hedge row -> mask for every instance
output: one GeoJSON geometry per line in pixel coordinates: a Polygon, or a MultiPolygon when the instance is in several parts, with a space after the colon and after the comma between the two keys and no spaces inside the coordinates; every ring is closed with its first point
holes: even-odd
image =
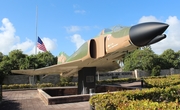
{"type": "Polygon", "coordinates": [[[57,84],[55,85],[57,86],[77,86],[77,82],[61,82],[57,84]]]}
{"type": "MultiPolygon", "coordinates": [[[[51,87],[56,86],[54,87],[59,86],[77,86],[78,83],[76,82],[60,82],[60,83],[53,85],[55,84],[49,83],[44,83],[40,84],[38,83],[35,85],[34,86],[30,84],[18,84],[4,85],[2,86],[4,90],[5,89],[12,89],[27,88],[34,88],[39,87],[37,88],[47,87],[51,87]]],[[[101,84],[99,85],[106,84],[111,84],[125,82],[133,82],[137,80],[134,78],[122,78],[120,79],[111,79],[99,81],[96,82],[96,84],[101,84]]]]}
{"type": "Polygon", "coordinates": [[[180,84],[180,75],[172,75],[168,76],[160,77],[148,78],[144,78],[144,81],[146,85],[146,87],[150,88],[153,87],[158,87],[163,88],[168,87],[173,85],[177,85],[180,84]]]}
{"type": "Polygon", "coordinates": [[[120,110],[142,110],[146,109],[161,110],[167,110],[172,109],[170,110],[176,109],[180,109],[180,104],[179,106],[180,98],[180,85],[178,85],[176,86],[164,88],[154,88],[139,90],[133,90],[121,91],[113,93],[99,94],[92,96],[89,101],[91,105],[96,107],[96,110],[102,110],[102,108],[105,110],[115,110],[113,109],[120,110]]]}
{"type": "Polygon", "coordinates": [[[42,84],[38,83],[34,85],[30,84],[17,84],[3,85],[2,86],[3,89],[15,89],[30,88],[36,88],[51,87],[66,86],[77,86],[77,83],[75,82],[64,82],[56,84],[48,83],[40,83],[42,84]]]}
{"type": "Polygon", "coordinates": [[[160,103],[156,102],[153,102],[149,100],[135,100],[131,101],[125,102],[120,103],[117,107],[111,106],[110,106],[103,108],[100,106],[96,106],[96,108],[94,109],[99,110],[178,110],[180,109],[180,105],[178,103],[174,102],[170,102],[168,103],[164,102],[160,103]]]}
{"type": "Polygon", "coordinates": [[[119,79],[110,79],[97,81],[96,84],[102,85],[103,84],[112,84],[126,82],[134,82],[138,80],[135,78],[121,78],[119,79]]]}
{"type": "Polygon", "coordinates": [[[40,88],[47,87],[51,87],[55,86],[51,83],[41,83],[43,84],[38,84],[34,85],[30,84],[16,84],[6,85],[2,85],[2,88],[5,89],[17,89],[30,88],[40,88]]]}

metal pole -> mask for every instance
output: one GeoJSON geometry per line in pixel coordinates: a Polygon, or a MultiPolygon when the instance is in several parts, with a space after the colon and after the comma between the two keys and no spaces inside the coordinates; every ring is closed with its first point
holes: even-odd
{"type": "MultiPolygon", "coordinates": [[[[38,20],[38,7],[36,5],[36,29],[35,40],[36,38],[35,43],[35,56],[37,53],[37,43],[38,37],[37,39],[37,34],[38,20]]],[[[32,81],[30,81],[33,86],[35,83],[35,78],[33,74],[31,77],[30,75],[30,80],[32,81]]],[[[34,71],[35,69],[35,63],[34,65],[34,71]]]]}
{"type": "Polygon", "coordinates": [[[35,48],[35,56],[37,53],[37,40],[38,40],[37,36],[37,32],[38,20],[38,7],[36,7],[36,32],[35,39],[36,37],[35,48]]]}
{"type": "Polygon", "coordinates": [[[99,72],[97,72],[98,74],[98,82],[99,80],[99,72]]]}
{"type": "MultiPolygon", "coordinates": [[[[89,90],[90,98],[95,94],[95,90],[92,88],[90,89],[89,90]]],[[[90,110],[95,110],[95,106],[94,108],[91,104],[90,106],[90,110]]]]}
{"type": "Polygon", "coordinates": [[[143,78],[141,78],[141,88],[143,88],[143,78]]]}

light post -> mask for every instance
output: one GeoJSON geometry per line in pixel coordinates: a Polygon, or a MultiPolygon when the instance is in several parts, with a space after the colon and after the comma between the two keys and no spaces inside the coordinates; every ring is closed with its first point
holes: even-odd
{"type": "MultiPolygon", "coordinates": [[[[90,88],[89,90],[90,98],[94,95],[95,95],[95,91],[94,88],[90,88]]],[[[95,110],[95,106],[94,108],[91,104],[90,106],[90,110],[95,110]]]]}

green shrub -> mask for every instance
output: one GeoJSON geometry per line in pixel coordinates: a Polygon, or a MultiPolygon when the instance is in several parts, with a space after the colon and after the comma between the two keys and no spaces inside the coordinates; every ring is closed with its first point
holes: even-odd
{"type": "Polygon", "coordinates": [[[31,88],[40,88],[47,87],[51,87],[55,86],[51,83],[45,83],[39,84],[39,83],[35,85],[27,84],[16,84],[6,85],[2,85],[2,88],[5,89],[18,89],[31,88]]]}
{"type": "Polygon", "coordinates": [[[112,84],[126,82],[133,82],[137,80],[136,78],[121,78],[117,79],[111,79],[98,81],[95,83],[101,85],[104,84],[112,84]]]}
{"type": "Polygon", "coordinates": [[[5,89],[13,89],[26,88],[30,88],[34,87],[30,84],[12,84],[10,85],[3,85],[2,88],[5,89]]]}
{"type": "Polygon", "coordinates": [[[70,77],[66,77],[60,76],[60,82],[64,83],[65,82],[71,82],[73,78],[73,76],[70,77]]]}
{"type": "Polygon", "coordinates": [[[77,86],[77,82],[59,82],[61,83],[57,84],[57,86],[77,86]]]}
{"type": "Polygon", "coordinates": [[[158,65],[154,67],[153,68],[151,72],[151,76],[159,76],[160,75],[161,67],[158,65]]]}
{"type": "Polygon", "coordinates": [[[180,109],[180,103],[179,105],[180,99],[180,85],[175,85],[177,86],[172,86],[164,88],[154,88],[139,90],[131,90],[121,91],[113,93],[99,94],[92,96],[89,101],[91,105],[95,106],[96,108],[96,110],[102,110],[102,108],[105,110],[114,110],[112,109],[119,110],[142,110],[146,109],[151,110],[167,110],[180,109]]]}
{"type": "Polygon", "coordinates": [[[53,87],[55,85],[51,83],[45,83],[39,84],[39,83],[35,85],[39,88],[49,87],[53,87]]]}
{"type": "Polygon", "coordinates": [[[4,89],[8,89],[8,85],[2,85],[3,90],[4,89]]]}
{"type": "Polygon", "coordinates": [[[154,87],[158,87],[163,88],[168,87],[173,85],[177,85],[180,84],[180,75],[171,75],[169,76],[159,77],[155,77],[151,78],[153,77],[148,78],[144,78],[144,80],[146,87],[150,87],[148,88],[154,87]]]}

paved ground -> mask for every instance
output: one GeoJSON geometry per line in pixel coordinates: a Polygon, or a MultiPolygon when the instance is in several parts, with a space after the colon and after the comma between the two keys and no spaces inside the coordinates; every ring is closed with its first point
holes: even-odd
{"type": "MultiPolygon", "coordinates": [[[[71,103],[60,104],[52,105],[45,105],[45,104],[40,98],[38,95],[38,91],[36,90],[24,90],[22,91],[9,91],[3,92],[3,100],[0,105],[0,110],[90,110],[90,106],[88,101],[83,102],[71,103]]],[[[120,84],[121,86],[128,87],[139,87],[137,88],[141,87],[141,82],[136,82],[132,83],[120,84]]]]}
{"type": "Polygon", "coordinates": [[[87,101],[83,102],[71,103],[62,104],[50,105],[45,105],[43,101],[39,98],[37,90],[26,90],[22,91],[9,91],[3,92],[3,100],[0,105],[0,110],[88,110],[90,109],[89,102],[87,101]]]}

